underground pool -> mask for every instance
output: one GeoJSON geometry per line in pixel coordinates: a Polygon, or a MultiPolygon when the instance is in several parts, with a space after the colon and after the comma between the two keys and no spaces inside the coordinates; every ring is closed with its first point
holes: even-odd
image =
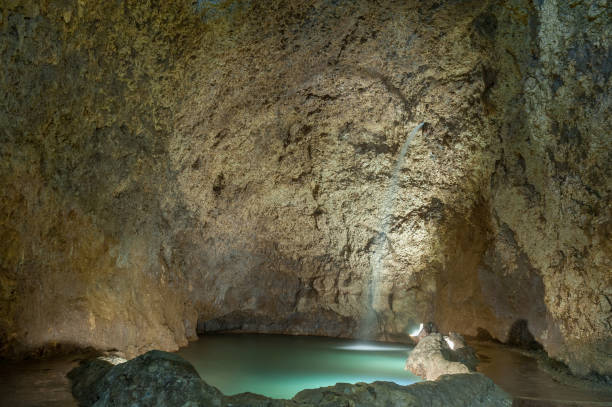
{"type": "Polygon", "coordinates": [[[232,395],[244,392],[250,392],[264,395],[269,397],[289,399],[301,390],[333,385],[339,382],[351,383],[381,381],[391,381],[405,386],[420,381],[418,377],[404,370],[405,361],[411,348],[406,345],[317,337],[241,334],[243,335],[206,335],[177,353],[193,364],[200,375],[206,382],[218,388],[226,395],[232,395]]]}

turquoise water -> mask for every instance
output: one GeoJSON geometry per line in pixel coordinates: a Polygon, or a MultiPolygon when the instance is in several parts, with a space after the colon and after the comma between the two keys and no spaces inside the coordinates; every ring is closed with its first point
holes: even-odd
{"type": "Polygon", "coordinates": [[[270,335],[206,335],[177,353],[193,364],[202,378],[208,383],[218,388],[226,395],[232,395],[244,392],[251,392],[274,398],[290,398],[303,389],[334,385],[339,382],[351,383],[381,381],[392,381],[402,385],[407,385],[419,381],[419,378],[404,370],[405,361],[411,348],[404,345],[372,342],[362,342],[331,338],[270,335]]]}

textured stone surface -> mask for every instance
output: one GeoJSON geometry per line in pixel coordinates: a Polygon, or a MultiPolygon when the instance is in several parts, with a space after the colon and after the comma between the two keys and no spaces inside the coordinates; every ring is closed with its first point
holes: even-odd
{"type": "Polygon", "coordinates": [[[472,373],[470,374],[455,374],[441,376],[438,380],[418,383],[408,386],[402,386],[388,382],[360,383],[353,385],[344,383],[340,383],[330,387],[303,391],[297,394],[293,400],[313,406],[324,406],[328,407],[344,405],[364,406],[387,406],[391,405],[412,406],[485,406],[512,406],[512,399],[489,379],[480,373],[472,373]]]}
{"type": "Polygon", "coordinates": [[[378,323],[371,332],[377,337],[401,339],[419,322],[433,320],[443,330],[475,335],[480,327],[504,342],[516,320],[525,320],[536,341],[578,373],[610,374],[611,319],[610,122],[610,11],[605,2],[501,0],[481,1],[305,1],[231,2],[230,7],[208,9],[209,2],[171,1],[96,2],[87,0],[55,2],[15,0],[0,6],[0,130],[0,345],[4,354],[19,354],[58,344],[122,350],[129,357],[152,348],[175,349],[200,330],[229,328],[247,331],[351,336],[364,331],[359,325],[367,311],[372,262],[381,255],[381,283],[372,302],[378,323]],[[387,197],[397,155],[408,133],[420,122],[427,123],[413,140],[398,178],[396,200],[387,197]],[[384,213],[391,212],[388,234],[382,238],[384,213]]]}
{"type": "Polygon", "coordinates": [[[192,365],[177,355],[160,351],[150,351],[134,359],[114,365],[104,359],[96,359],[83,363],[77,368],[70,372],[69,376],[73,382],[73,393],[81,406],[127,406],[140,405],[165,407],[184,406],[220,406],[222,395],[217,389],[206,384],[200,377],[192,365]]]}
{"type": "Polygon", "coordinates": [[[458,347],[452,350],[443,334],[435,333],[422,338],[414,349],[410,353],[405,366],[406,369],[426,380],[437,380],[441,375],[468,373],[475,371],[478,360],[473,349],[464,344],[457,343],[458,347]]]}
{"type": "Polygon", "coordinates": [[[442,376],[438,381],[418,383],[410,386],[402,386],[389,382],[360,383],[356,384],[339,383],[333,386],[301,391],[291,400],[277,400],[250,393],[245,393],[233,396],[224,396],[215,388],[206,384],[189,363],[176,355],[158,351],[151,351],[132,360],[113,367],[100,377],[100,360],[86,362],[70,373],[74,389],[80,389],[75,394],[81,405],[98,407],[109,406],[133,406],[135,402],[150,406],[213,406],[286,407],[343,406],[387,406],[392,405],[415,406],[512,406],[512,399],[487,378],[479,373],[442,376]]]}
{"type": "Polygon", "coordinates": [[[497,84],[491,88],[490,97],[498,107],[498,117],[504,117],[498,136],[502,154],[491,177],[491,229],[495,240],[487,249],[478,271],[480,280],[489,282],[482,287],[485,297],[497,312],[498,327],[488,326],[497,338],[505,340],[516,319],[525,319],[531,332],[553,357],[563,359],[576,373],[586,373],[591,370],[609,375],[612,371],[612,304],[611,211],[610,202],[612,166],[611,108],[610,83],[612,45],[610,9],[605,2],[570,2],[545,0],[528,7],[512,1],[497,17],[499,30],[493,41],[495,61],[491,60],[491,69],[499,69],[497,84]],[[521,89],[506,102],[511,74],[522,79],[515,84],[521,89]],[[523,21],[523,38],[519,41],[505,30],[523,21]]]}
{"type": "Polygon", "coordinates": [[[99,396],[93,389],[97,382],[101,380],[109,371],[112,367],[118,364],[125,363],[125,359],[101,356],[99,357],[91,358],[80,362],[76,368],[70,370],[67,375],[72,384],[71,391],[75,398],[82,405],[92,405],[97,401],[99,396]]]}
{"type": "Polygon", "coordinates": [[[0,105],[0,186],[0,233],[2,237],[0,262],[0,340],[3,353],[25,352],[59,344],[121,350],[132,356],[155,345],[173,350],[194,336],[196,312],[185,306],[181,273],[168,265],[169,243],[174,235],[163,222],[178,205],[164,210],[163,199],[172,199],[172,177],[164,157],[164,141],[171,129],[171,109],[166,104],[172,100],[176,81],[170,74],[182,48],[171,44],[185,32],[191,7],[175,2],[154,5],[149,2],[62,2],[13,1],[1,3],[0,51],[2,62],[0,105]]]}

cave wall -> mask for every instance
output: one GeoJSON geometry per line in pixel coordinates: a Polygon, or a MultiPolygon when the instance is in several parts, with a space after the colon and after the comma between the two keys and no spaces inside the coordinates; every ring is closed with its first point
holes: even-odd
{"type": "Polygon", "coordinates": [[[1,199],[0,338],[3,354],[20,354],[59,344],[122,350],[131,356],[152,348],[176,349],[200,331],[220,329],[343,336],[357,335],[369,304],[368,289],[375,253],[382,253],[381,282],[372,303],[378,317],[377,336],[401,340],[416,323],[434,319],[441,327],[472,335],[483,329],[504,342],[516,320],[526,320],[532,333],[550,354],[568,363],[577,372],[611,374],[610,353],[610,124],[610,19],[607,7],[579,2],[571,7],[556,1],[388,1],[228,2],[220,4],[157,1],[100,4],[92,1],[13,1],[0,8],[1,102],[1,199]],[[400,148],[409,132],[420,122],[426,122],[411,144],[399,177],[387,239],[381,244],[383,208],[400,148]]]}
{"type": "MultiPolygon", "coordinates": [[[[528,287],[543,286],[543,297],[537,298],[533,289],[525,300],[531,299],[532,309],[522,311],[536,337],[552,355],[566,361],[577,373],[586,373],[590,370],[609,374],[612,370],[612,338],[610,334],[612,326],[611,209],[610,205],[612,134],[611,100],[609,91],[612,68],[612,28],[611,11],[607,2],[580,2],[542,1],[535,3],[527,18],[531,33],[530,52],[511,45],[508,36],[497,39],[496,49],[506,49],[519,61],[516,75],[522,75],[521,90],[504,111],[506,120],[499,134],[502,155],[491,178],[492,190],[491,200],[493,224],[497,239],[485,261],[488,274],[520,275],[519,279],[532,280],[528,287]],[[534,308],[547,311],[534,315],[534,308]]],[[[520,9],[508,12],[520,14],[520,9]]]]}
{"type": "Polygon", "coordinates": [[[249,18],[229,35],[228,44],[209,42],[194,60],[193,90],[186,94],[169,148],[188,207],[201,224],[199,246],[208,248],[191,257],[195,295],[203,328],[224,326],[259,331],[353,335],[361,329],[375,251],[382,250],[381,286],[373,299],[382,335],[403,337],[414,324],[434,317],[435,277],[446,261],[440,245],[452,218],[468,216],[494,163],[488,124],[482,121],[481,94],[484,90],[479,52],[468,36],[479,8],[457,4],[442,8],[397,2],[382,7],[365,2],[336,6],[324,1],[306,5],[260,6],[249,11],[249,18]],[[394,167],[403,142],[418,122],[427,122],[422,133],[415,137],[400,175],[387,241],[380,250],[378,239],[394,167]]]}
{"type": "Polygon", "coordinates": [[[490,212],[487,218],[478,207],[475,219],[453,230],[462,234],[455,241],[471,239],[477,244],[461,247],[451,243],[446,251],[460,260],[439,274],[438,302],[442,301],[439,321],[447,328],[477,334],[481,328],[502,341],[507,341],[513,326],[524,319],[530,331],[550,355],[567,363],[575,373],[585,374],[591,371],[609,375],[611,371],[612,325],[610,234],[610,157],[612,144],[609,88],[612,56],[610,11],[605,2],[519,1],[493,2],[474,22],[478,36],[473,37],[475,45],[483,48],[483,77],[488,86],[482,97],[488,119],[497,128],[495,138],[499,152],[485,197],[490,212]],[[467,282],[452,283],[457,270],[469,277],[467,282]]]}
{"type": "Polygon", "coordinates": [[[185,307],[184,284],[180,270],[170,268],[165,259],[176,235],[165,226],[167,222],[184,223],[178,192],[173,190],[174,175],[168,167],[166,140],[170,133],[180,66],[176,65],[192,36],[189,5],[173,4],[89,2],[10,1],[1,5],[0,52],[2,56],[0,109],[1,169],[0,231],[2,236],[0,286],[2,352],[18,354],[56,345],[122,349],[132,355],[150,347],[175,348],[194,336],[195,311],[185,307]]]}

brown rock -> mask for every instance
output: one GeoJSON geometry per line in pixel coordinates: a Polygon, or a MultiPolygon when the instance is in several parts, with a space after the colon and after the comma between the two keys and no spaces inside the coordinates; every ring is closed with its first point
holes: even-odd
{"type": "MultiPolygon", "coordinates": [[[[448,337],[438,333],[434,333],[422,338],[417,345],[410,353],[406,363],[406,369],[426,380],[436,380],[441,376],[447,374],[453,374],[468,373],[476,370],[478,360],[473,349],[463,343],[458,342],[456,349],[454,341],[448,337]]],[[[455,339],[459,339],[456,335],[455,339]]]]}
{"type": "Polygon", "coordinates": [[[524,320],[535,341],[578,373],[612,374],[609,352],[612,277],[610,273],[610,120],[610,32],[605,8],[551,1],[439,2],[434,1],[370,2],[285,1],[233,2],[214,11],[194,8],[193,1],[151,2],[37,2],[14,0],[0,10],[0,106],[0,349],[4,355],[21,355],[58,344],[121,350],[130,357],[152,348],[175,349],[196,336],[196,326],[235,324],[250,331],[353,336],[366,315],[375,313],[373,330],[379,338],[398,338],[419,321],[433,321],[443,330],[475,335],[480,327],[505,342],[515,322],[524,320]],[[396,193],[389,197],[399,152],[409,132],[420,122],[426,123],[411,144],[396,179],[396,193]],[[369,290],[374,263],[381,263],[376,291],[369,290]]]}

